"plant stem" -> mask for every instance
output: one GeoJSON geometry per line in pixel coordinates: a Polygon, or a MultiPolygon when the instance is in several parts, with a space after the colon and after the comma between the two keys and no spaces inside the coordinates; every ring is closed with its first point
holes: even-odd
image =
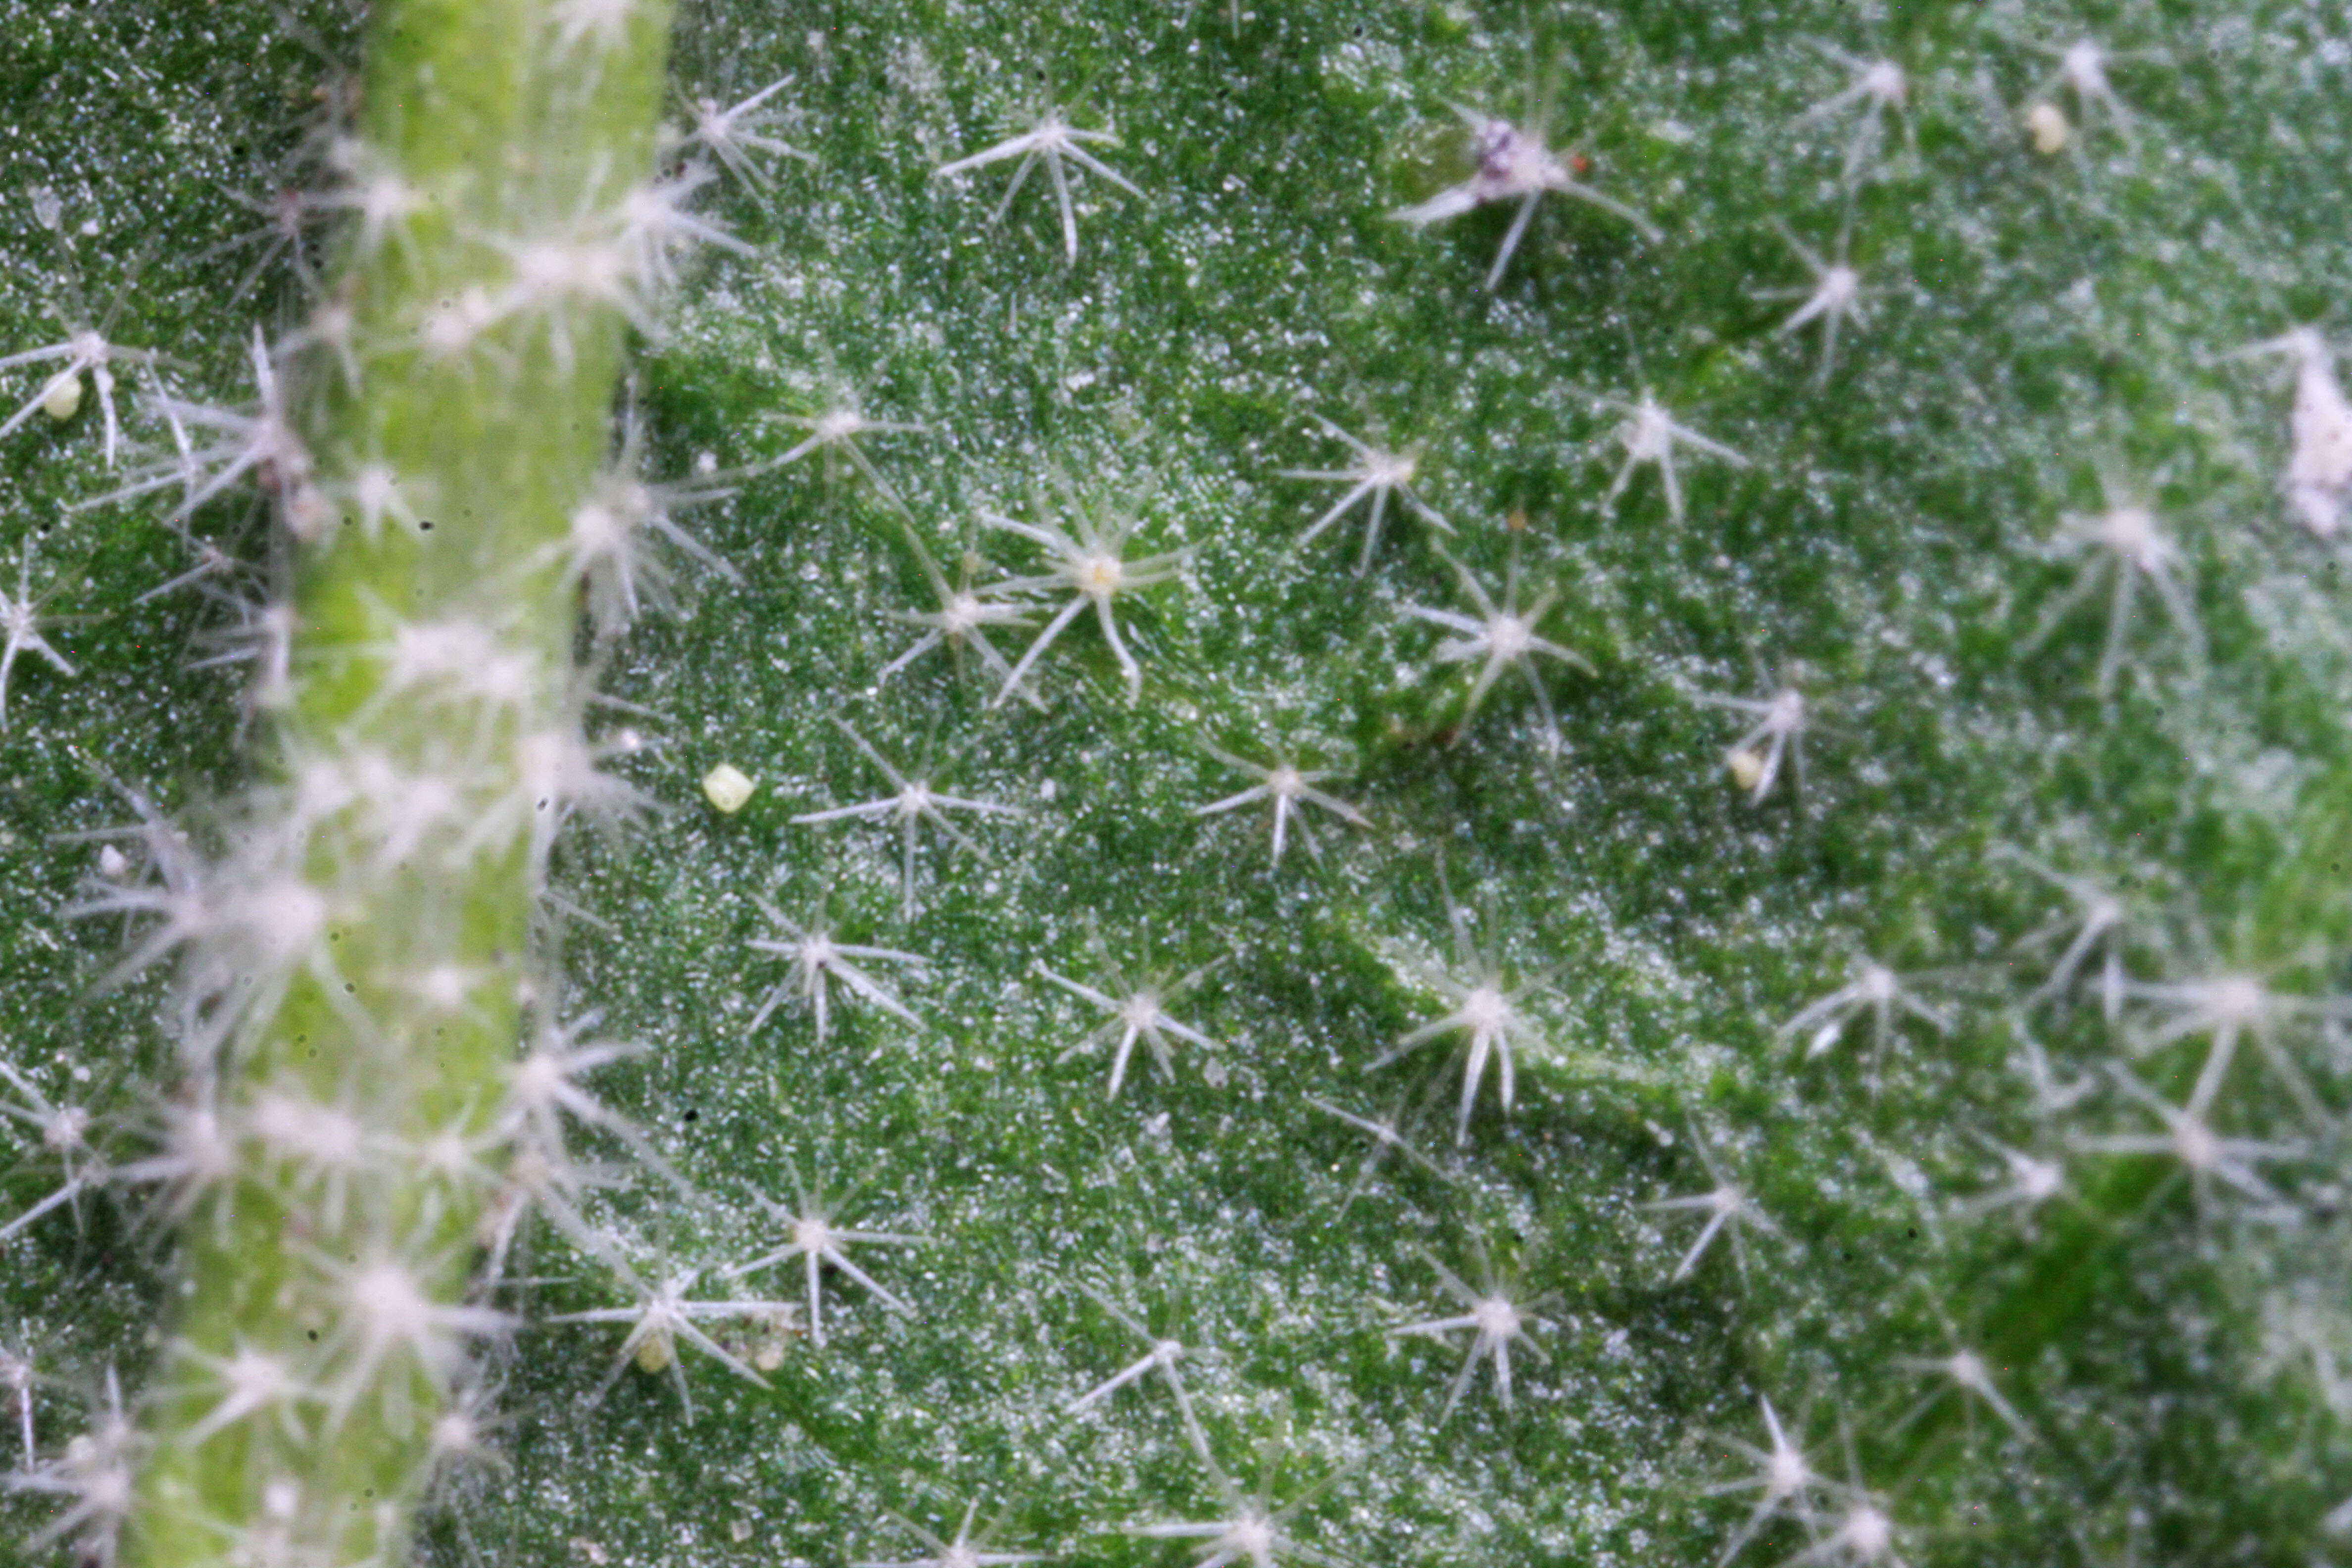
{"type": "Polygon", "coordinates": [[[570,763],[583,756],[570,656],[580,608],[565,543],[570,517],[606,458],[627,298],[581,275],[534,273],[535,257],[606,258],[611,213],[649,172],[667,44],[667,5],[638,0],[609,29],[576,28],[551,0],[379,0],[359,139],[341,150],[361,213],[325,310],[348,310],[349,334],[314,329],[327,342],[282,372],[313,470],[270,475],[294,535],[292,674],[262,760],[265,775],[219,866],[212,901],[267,928],[286,953],[280,973],[240,973],[217,1050],[194,1052],[186,1093],[218,1103],[236,1165],[188,1222],[177,1326],[165,1352],[126,1547],[132,1563],[177,1565],[280,1544],[335,1563],[396,1555],[435,1458],[434,1419],[463,1379],[463,1343],[486,1316],[469,1306],[480,1229],[511,1127],[503,1083],[530,985],[529,926],[570,763]],[[222,1369],[242,1353],[289,1385],[232,1418],[240,1385],[222,1369]],[[293,911],[311,894],[326,913],[314,922],[293,911]]]}

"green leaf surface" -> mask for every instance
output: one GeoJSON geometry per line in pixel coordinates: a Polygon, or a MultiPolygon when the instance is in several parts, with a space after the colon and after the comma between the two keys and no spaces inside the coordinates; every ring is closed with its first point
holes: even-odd
{"type": "MultiPolygon", "coordinates": [[[[648,476],[730,491],[678,522],[731,570],[677,553],[679,599],[604,660],[596,724],[651,805],[611,833],[576,825],[558,850],[563,1013],[646,1048],[595,1076],[597,1099],[644,1129],[698,1195],[683,1198],[584,1129],[615,1170],[604,1223],[646,1278],[699,1268],[702,1296],[802,1304],[799,1259],[725,1274],[786,1245],[792,1211],[921,1238],[823,1277],[825,1341],[751,1315],[703,1324],[768,1386],[676,1348],[617,1363],[625,1325],[552,1322],[627,1303],[626,1287],[549,1226],[530,1231],[500,1302],[530,1321],[492,1356],[504,1464],[445,1483],[420,1550],[434,1562],[907,1562],[973,1509],[993,1548],[1075,1562],[1192,1563],[1215,1538],[1136,1532],[1231,1515],[1157,1371],[1070,1413],[1150,1348],[1104,1305],[1188,1346],[1181,1376],[1208,1453],[1243,1495],[1308,1499],[1282,1526],[1301,1546],[1357,1564],[1713,1562],[1755,1510],[1761,1398],[1833,1481],[1868,1488],[1910,1563],[2310,1563],[2343,1554],[2323,1521],[2350,1492],[2338,1121],[2347,1094],[2338,1016],[2280,1014],[2238,1044],[2210,1124],[2270,1146],[2240,1184],[2100,1144],[2158,1136],[2214,1058],[2166,987],[2228,973],[2322,999],[2344,984],[2347,642],[2339,552],[2294,524],[2277,477],[2288,459],[2293,374],[2231,351],[2312,321],[2332,331],[2352,255],[2342,170],[2352,153],[2344,20],[2318,6],[701,5],[674,46],[674,120],[784,80],[763,132],[815,156],[721,174],[697,207],[746,248],[708,247],[624,394],[648,434],[648,476]],[[1133,526],[1129,555],[1183,552],[1169,579],[1119,594],[1116,626],[1141,671],[1133,701],[1091,605],[1032,668],[1039,708],[935,647],[884,679],[940,605],[907,535],[979,584],[1054,569],[1048,551],[987,520],[1133,526]],[[1580,179],[1646,216],[1656,239],[1595,205],[1548,195],[1496,284],[1507,203],[1418,227],[1393,214],[1470,175],[1453,105],[1517,120],[1541,108],[1580,179]],[[1427,972],[1515,988],[1517,1099],[1506,1114],[1493,1066],[1456,1139],[1464,1036],[1399,1042],[1457,1005],[1427,972]],[[761,903],[923,963],[875,961],[913,1028],[835,980],[821,1037],[761,903]],[[2101,690],[2114,600],[2067,519],[2147,507],[2180,552],[2166,569],[2192,632],[2145,573],[2101,690]],[[1051,108],[1137,193],[1075,171],[1076,256],[1033,169],[1000,217],[1017,160],[938,176],[1051,108]],[[1412,609],[1476,614],[1460,572],[1577,659],[1503,669],[1474,710],[1449,633],[1412,609]],[[1394,497],[1364,574],[1360,505],[1302,546],[1352,458],[1317,420],[1421,454],[1414,489],[1455,533],[1394,497]],[[2096,984],[2041,990],[2073,930],[2065,893],[2020,855],[2113,892],[2128,909],[2120,1018],[2096,984]],[[1403,1334],[1491,1263],[1541,1320],[1511,1354],[1511,1403],[1465,1334],[1403,1334]],[[1107,1015],[1045,971],[1114,995],[1202,972],[1165,1009],[1213,1044],[1138,1045],[1114,1098],[1107,1015]],[[1618,478],[1624,411],[1649,395],[1744,463],[1679,452],[1680,516],[1650,466],[1618,478]],[[899,824],[793,818],[877,800],[904,775],[1009,810],[919,825],[910,916],[899,824]],[[1305,804],[1278,861],[1268,806],[1218,753],[1323,773],[1364,826],[1305,804]],[[1759,802],[1726,754],[1793,681],[1813,720],[1759,802]],[[1934,1016],[1790,1027],[1883,962],[1934,1016]],[[1836,51],[1900,61],[1909,95],[1847,177],[1861,106],[1836,51]],[[1817,322],[1784,331],[1814,279],[1789,237],[1860,270],[1833,360],[1817,322]],[[1734,1182],[1768,1215],[1676,1274],[1707,1215],[1657,1206],[1734,1182]],[[919,428],[785,464],[828,409],[919,428]],[[2057,80],[2059,51],[2087,35],[2111,49],[2115,105],[2057,80]],[[2001,1406],[1926,1363],[1978,1350],[2001,1406]],[[1327,1109],[1393,1118],[1426,1166],[1327,1109]],[[2055,104],[2069,144],[2038,152],[2021,115],[2055,104]],[[2045,1203],[2002,1152],[2063,1163],[2045,1203]],[[740,768],[756,790],[715,810],[701,781],[740,768]]],[[[142,599],[192,562],[163,506],[71,509],[110,478],[91,407],[0,442],[9,533],[30,543],[73,677],[19,656],[9,700],[1,868],[22,916],[0,934],[4,1059],[99,1111],[114,1156],[170,1085],[161,976],[107,989],[120,923],[70,921],[125,789],[200,814],[238,777],[234,667],[200,665],[228,617],[201,584],[142,599]]],[[[239,297],[262,219],[233,200],[289,175],[318,85],[352,60],[347,19],[305,13],[323,55],[254,7],[7,8],[1,351],[54,342],[74,289],[178,381],[244,396],[248,337],[288,328],[303,296],[283,257],[239,297]],[[25,191],[52,189],[67,215],[68,263],[25,191]]],[[[111,1367],[139,1387],[172,1246],[134,1194],[93,1193],[10,1243],[0,1346],[37,1358],[40,1456],[60,1452],[111,1367]]],[[[1851,1562],[1858,1492],[1765,1521],[1738,1560],[1851,1562]]],[[[203,513],[199,532],[249,561],[267,531],[245,501],[203,513]]],[[[28,1125],[7,1200],[27,1208],[58,1187],[28,1125]]],[[[1008,660],[1072,596],[1040,588],[1024,626],[984,628],[1008,660]]]]}

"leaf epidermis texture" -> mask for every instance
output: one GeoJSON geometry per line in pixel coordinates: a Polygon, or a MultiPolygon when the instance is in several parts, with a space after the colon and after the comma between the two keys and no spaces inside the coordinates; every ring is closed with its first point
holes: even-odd
{"type": "MultiPolygon", "coordinates": [[[[1194,1349],[1182,1364],[1212,1451],[1278,1501],[1339,1473],[1290,1529],[1359,1562],[1699,1560],[1753,1505],[1705,1488],[1738,1474],[1759,1397],[1842,1479],[1889,1494],[1907,1561],[2287,1559],[2348,1489],[2319,1395],[2274,1372],[2276,1304],[2324,1291],[2340,1237],[2320,1163],[2266,1174],[2292,1218],[2226,1195],[2216,1213],[2152,1164],[2080,1151],[2142,1121],[2109,1064],[2178,1101],[2200,1058],[2182,1046],[2133,1049],[2092,997],[2029,1003],[2048,953],[2020,955],[2053,890],[2003,857],[2021,851],[2097,879],[2150,914],[2129,955],[2137,983],[2280,963],[2341,931],[2283,922],[2262,900],[2340,749],[2347,682],[2336,559],[2279,504],[2284,384],[2227,353],[2332,310],[2343,271],[2341,24],[2291,6],[1932,9],[1895,25],[1832,7],[845,7],[780,24],[764,7],[709,5],[688,18],[678,52],[681,95],[731,101],[788,76],[776,133],[815,164],[720,183],[709,209],[754,250],[700,266],[645,351],[650,472],[757,469],[853,396],[919,431],[857,439],[891,491],[821,449],[681,520],[741,575],[688,574],[681,612],[634,633],[606,672],[645,742],[623,770],[662,805],[634,833],[567,841],[567,986],[604,1032],[651,1048],[595,1079],[704,1195],[646,1181],[598,1198],[595,1215],[641,1249],[644,1268],[719,1269],[776,1246],[761,1199],[835,1198],[834,1218],[920,1236],[864,1266],[919,1310],[892,1312],[835,1273],[827,1344],[788,1336],[766,1392],[690,1364],[690,1426],[665,1377],[627,1374],[593,1399],[613,1343],[580,1327],[530,1330],[501,1370],[510,1472],[491,1473],[425,1531],[448,1561],[895,1558],[915,1549],[889,1511],[950,1533],[976,1500],[1004,1550],[1170,1561],[1180,1548],[1122,1532],[1227,1508],[1156,1376],[1065,1412],[1145,1349],[1087,1290],[1194,1349]],[[1120,593],[1139,698],[1089,606],[1032,668],[1045,704],[997,700],[999,683],[970,649],[877,680],[920,632],[892,616],[936,606],[903,532],[1015,577],[1050,573],[1034,542],[983,521],[1131,522],[1130,554],[1185,552],[1170,580],[1120,593]],[[1502,203],[1416,228],[1392,219],[1468,174],[1451,104],[1525,121],[1657,239],[1549,194],[1492,289],[1481,287],[1514,216],[1502,203]],[[2196,647],[2150,593],[2101,680],[2106,599],[2043,621],[2085,568],[2050,543],[2066,515],[2095,516],[2128,486],[2181,550],[2196,647]],[[928,963],[883,976],[919,1031],[836,988],[824,1038],[791,1000],[749,1026],[784,970],[756,900],[928,963]],[[1475,1284],[1481,1249],[1517,1270],[1548,1360],[1516,1361],[1506,1408],[1482,1372],[1443,1419],[1465,1346],[1391,1331],[1452,1313],[1432,1259],[1475,1284]],[[1412,961],[1472,983],[1491,963],[1540,1047],[1503,1114],[1491,1076],[1456,1139],[1459,1037],[1398,1042],[1454,1006],[1412,961]],[[1475,609],[1445,551],[1496,599],[1558,590],[1539,633],[1591,667],[1503,669],[1475,711],[1444,632],[1406,611],[1475,609]],[[1360,576],[1359,513],[1297,542],[1339,492],[1283,470],[1345,468],[1318,416],[1379,445],[1424,447],[1414,481],[1452,537],[1390,497],[1385,535],[1360,576]],[[1011,163],[932,177],[1054,108],[1141,195],[1073,173],[1076,254],[1037,169],[1004,210],[1011,163]],[[835,718],[908,775],[1022,815],[952,820],[972,847],[922,826],[906,915],[902,838],[890,822],[793,823],[887,784],[835,718]],[[1108,991],[1207,970],[1167,1011],[1215,1043],[1064,1056],[1105,1021],[1046,969],[1108,991]],[[1198,809],[1249,785],[1209,751],[1300,767],[1360,812],[1272,858],[1265,805],[1198,809]],[[1950,1026],[1862,1016],[1817,1053],[1783,1026],[1868,961],[1899,970],[1950,1026]],[[1684,451],[1671,508],[1654,467],[1610,502],[1622,407],[1650,395],[1745,466],[1684,451]],[[1868,307],[1826,348],[1759,292],[1805,284],[1781,226],[1825,256],[1843,244],[1868,307]],[[1856,173],[1853,114],[1804,119],[1847,71],[1818,45],[1901,59],[1905,110],[1856,173]],[[1675,1278],[1697,1217],[1643,1207],[1706,1189],[1702,1144],[1775,1226],[1675,1278]],[[1819,717],[1760,799],[1726,764],[1748,714],[1792,682],[1819,717]],[[1970,1205],[2003,1179],[1992,1145],[2064,1157],[2075,1185],[2047,1210],[1970,1205]],[[2032,1437],[1904,1361],[1998,1344],[1997,1383],[2032,1437]],[[2121,122],[2053,88],[2051,48],[2108,40],[2121,122]],[[1393,1155],[1357,1191],[1368,1136],[1312,1103],[1395,1114],[1436,1168],[1393,1155]],[[730,763],[757,785],[744,808],[707,809],[698,780],[730,763]],[[2073,116],[2073,140],[2039,153],[2020,114],[2039,100],[2073,116]],[[2022,1067],[2042,1051],[2087,1098],[2054,1111],[2022,1067]]],[[[64,514],[38,548],[86,570],[64,681],[28,662],[10,736],[22,879],[67,901],[74,850],[54,836],[122,820],[84,754],[182,806],[226,786],[234,711],[218,674],[186,670],[201,595],[125,606],[185,564],[175,542],[120,512],[62,513],[104,485],[87,416],[16,437],[20,517],[64,514]]],[[[131,1105],[139,993],[87,1001],[110,934],[38,922],[8,940],[17,1039],[62,1038],[131,1105]]],[[[38,1232],[19,1320],[68,1281],[105,1281],[113,1325],[74,1331],[84,1376],[135,1346],[156,1285],[105,1215],[38,1232]]],[[[240,339],[196,309],[251,262],[148,263],[125,319],[233,385],[240,339]]],[[[536,1232],[515,1304],[560,1314],[621,1299],[597,1260],[536,1232]]],[[[203,183],[221,156],[171,142],[189,206],[153,222],[184,256],[251,226],[203,183]]],[[[2247,1135],[2319,1139],[2251,1063],[2230,1081],[2247,1135]]],[[[141,237],[103,228],[78,251],[95,278],[125,273],[141,237]]],[[[266,26],[251,43],[294,81],[320,67],[266,26]]],[[[21,272],[8,315],[33,334],[48,307],[21,272]]],[[[66,205],[128,214],[102,172],[66,205]]],[[[1069,597],[1043,589],[1011,655],[1069,597]]],[[[1748,1550],[1805,1551],[1790,1519],[1748,1550]]],[[[751,1282],[794,1301],[797,1261],[751,1282]]]]}

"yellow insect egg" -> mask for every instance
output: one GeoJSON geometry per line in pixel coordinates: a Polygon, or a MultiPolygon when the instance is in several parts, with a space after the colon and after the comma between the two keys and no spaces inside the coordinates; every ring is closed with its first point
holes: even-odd
{"type": "Polygon", "coordinates": [[[1753,751],[1746,748],[1735,748],[1727,753],[1726,765],[1736,786],[1744,792],[1754,789],[1762,776],[1765,761],[1753,751]]]}
{"type": "Polygon", "coordinates": [[[2063,111],[2053,102],[2042,101],[2032,105],[2024,114],[2024,123],[2036,151],[2044,155],[2053,155],[2063,150],[2071,138],[2072,127],[2063,111]]]}
{"type": "Polygon", "coordinates": [[[53,378],[42,394],[41,406],[49,418],[59,423],[71,419],[80,408],[84,395],[83,383],[78,372],[65,372],[53,378]]]}
{"type": "Polygon", "coordinates": [[[732,815],[740,809],[750,799],[755,789],[754,782],[732,764],[722,763],[710,770],[700,782],[703,792],[712,805],[722,814],[732,815]]]}

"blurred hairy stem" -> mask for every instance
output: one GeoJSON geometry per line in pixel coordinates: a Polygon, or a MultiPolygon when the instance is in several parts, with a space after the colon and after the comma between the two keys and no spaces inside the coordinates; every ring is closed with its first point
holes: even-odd
{"type": "Polygon", "coordinates": [[[572,240],[649,173],[667,47],[667,5],[638,0],[605,28],[547,0],[378,0],[350,188],[406,189],[412,198],[391,222],[354,221],[323,307],[349,310],[348,353],[321,349],[278,370],[315,468],[309,494],[280,499],[316,536],[295,550],[290,690],[257,761],[262,781],[241,834],[298,840],[287,861],[325,898],[322,940],[289,973],[280,1004],[245,1017],[187,1091],[215,1094],[236,1142],[236,1172],[187,1225],[180,1295],[124,1546],[129,1562],[160,1567],[226,1557],[260,1562],[269,1536],[336,1563],[397,1554],[428,1467],[428,1432],[453,1371],[397,1336],[394,1306],[362,1298],[368,1260],[388,1258],[436,1304],[457,1305],[468,1288],[486,1184],[430,1176],[415,1150],[450,1133],[491,1149],[527,973],[526,939],[551,804],[522,799],[514,828],[464,846],[468,822],[533,786],[527,759],[572,722],[569,663],[579,604],[562,549],[569,515],[604,460],[626,326],[615,301],[583,289],[515,301],[524,246],[572,240]],[[487,804],[449,815],[406,854],[386,854],[383,802],[291,820],[306,772],[358,759],[457,784],[487,804]],[[478,630],[532,677],[470,707],[446,690],[388,688],[383,651],[403,626],[478,630]],[[365,1131],[340,1175],[274,1152],[253,1112],[258,1095],[332,1108],[365,1131]],[[222,1363],[247,1350],[275,1357],[303,1386],[283,1413],[204,1428],[225,1400],[222,1363]]]}

